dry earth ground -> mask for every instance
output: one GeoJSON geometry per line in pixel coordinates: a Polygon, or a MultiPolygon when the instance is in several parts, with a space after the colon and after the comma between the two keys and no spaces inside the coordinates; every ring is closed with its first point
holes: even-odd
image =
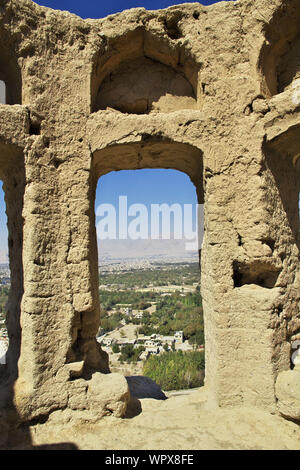
{"type": "Polygon", "coordinates": [[[166,393],[170,397],[165,401],[150,399],[143,399],[136,402],[132,409],[137,412],[142,409],[141,413],[132,418],[120,419],[109,417],[94,425],[88,424],[75,426],[61,423],[64,412],[58,412],[53,414],[48,423],[34,426],[30,429],[33,446],[42,446],[52,444],[71,443],[79,449],[92,450],[187,450],[199,450],[210,449],[223,450],[227,449],[244,450],[281,450],[300,449],[300,426],[294,423],[254,408],[240,408],[222,409],[214,407],[207,399],[205,387],[201,389],[166,393]]]}

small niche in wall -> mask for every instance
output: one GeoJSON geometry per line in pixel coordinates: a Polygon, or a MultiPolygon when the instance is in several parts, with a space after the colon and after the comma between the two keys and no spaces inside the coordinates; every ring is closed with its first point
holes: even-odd
{"type": "Polygon", "coordinates": [[[183,109],[197,109],[197,100],[192,86],[183,73],[179,73],[166,65],[145,57],[140,58],[122,63],[117,70],[112,71],[103,81],[99,88],[94,110],[96,111],[111,108],[119,111],[123,113],[134,114],[145,114],[161,112],[168,113],[183,109]]]}

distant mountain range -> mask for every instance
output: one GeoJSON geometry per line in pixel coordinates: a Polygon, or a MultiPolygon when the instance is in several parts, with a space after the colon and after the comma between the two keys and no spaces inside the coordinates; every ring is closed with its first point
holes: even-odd
{"type": "MultiPolygon", "coordinates": [[[[103,240],[98,242],[99,262],[104,261],[106,262],[118,260],[144,259],[149,260],[161,260],[198,261],[198,252],[186,250],[186,240],[129,240],[103,240]]],[[[6,250],[0,250],[0,264],[8,264],[8,254],[6,250]]]]}
{"type": "Polygon", "coordinates": [[[136,259],[161,260],[198,261],[198,251],[186,251],[186,240],[128,240],[103,240],[98,242],[99,262],[107,261],[136,259]]]}

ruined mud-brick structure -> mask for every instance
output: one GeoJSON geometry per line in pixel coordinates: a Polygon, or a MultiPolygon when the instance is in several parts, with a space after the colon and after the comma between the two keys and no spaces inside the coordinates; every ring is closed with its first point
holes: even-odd
{"type": "Polygon", "coordinates": [[[95,339],[99,324],[98,267],[94,206],[95,192],[98,178],[112,170],[151,168],[171,168],[185,172],[196,186],[199,202],[205,204],[205,232],[201,260],[201,282],[205,319],[206,353],[206,388],[212,401],[219,406],[254,406],[295,420],[300,419],[299,393],[300,372],[291,359],[294,345],[300,338],[299,292],[300,288],[298,203],[300,160],[300,0],[242,0],[218,3],[206,8],[197,3],[178,5],[158,12],[138,8],[97,20],[84,20],[69,13],[41,7],[29,0],[0,0],[0,78],[7,86],[7,104],[0,106],[0,177],[4,183],[9,232],[9,250],[12,281],[7,320],[10,342],[6,367],[1,370],[1,414],[8,419],[11,410],[23,422],[36,422],[54,413],[93,422],[106,415],[124,416],[129,398],[128,384],[123,376],[110,373],[107,358],[95,339]]]}

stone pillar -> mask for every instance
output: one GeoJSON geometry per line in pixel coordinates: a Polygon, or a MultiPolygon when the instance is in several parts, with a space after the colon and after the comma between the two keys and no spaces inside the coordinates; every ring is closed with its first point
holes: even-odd
{"type": "MultiPolygon", "coordinates": [[[[270,238],[267,221],[269,217],[265,201],[264,177],[261,173],[263,164],[259,149],[252,149],[252,153],[244,155],[238,153],[231,157],[231,163],[223,170],[213,169],[213,157],[208,157],[205,164],[205,236],[202,254],[202,290],[205,318],[206,356],[206,384],[219,405],[239,405],[244,404],[262,406],[271,410],[275,408],[274,393],[274,372],[272,364],[273,345],[270,327],[273,313],[273,303],[279,293],[275,285],[281,267],[280,260],[273,257],[271,249],[267,242],[270,238]]],[[[223,152],[230,151],[223,144],[223,152]]]]}

